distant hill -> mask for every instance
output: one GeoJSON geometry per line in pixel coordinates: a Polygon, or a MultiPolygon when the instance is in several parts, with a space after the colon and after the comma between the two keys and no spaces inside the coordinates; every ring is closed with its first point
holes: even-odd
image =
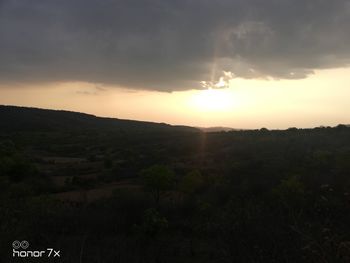
{"type": "Polygon", "coordinates": [[[217,132],[226,131],[224,132],[229,131],[237,131],[242,129],[236,129],[228,127],[221,127],[217,126],[219,127],[196,127],[199,129],[204,132],[217,132]]]}
{"type": "Polygon", "coordinates": [[[90,130],[126,131],[140,132],[151,131],[168,131],[191,132],[199,132],[199,129],[187,126],[176,126],[163,123],[158,123],[111,118],[99,117],[92,115],[83,113],[60,110],[51,110],[26,107],[10,106],[0,105],[0,131],[61,131],[90,130]]]}

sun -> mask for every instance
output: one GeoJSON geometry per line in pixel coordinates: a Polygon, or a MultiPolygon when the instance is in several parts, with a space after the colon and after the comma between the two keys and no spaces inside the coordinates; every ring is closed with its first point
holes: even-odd
{"type": "Polygon", "coordinates": [[[232,94],[229,89],[215,89],[209,88],[209,89],[196,92],[192,97],[191,102],[192,106],[197,109],[203,111],[223,111],[227,110],[233,106],[234,102],[232,94]]]}

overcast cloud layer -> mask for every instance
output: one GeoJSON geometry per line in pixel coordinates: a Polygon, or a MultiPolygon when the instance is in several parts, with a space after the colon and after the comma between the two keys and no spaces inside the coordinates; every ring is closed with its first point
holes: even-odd
{"type": "Polygon", "coordinates": [[[219,79],[223,70],[232,72],[235,76],[249,78],[303,78],[317,69],[349,66],[350,56],[350,1],[344,0],[168,0],[0,0],[0,83],[10,82],[37,83],[57,81],[84,81],[124,86],[130,88],[171,91],[200,88],[200,81],[211,81],[219,79]]]}

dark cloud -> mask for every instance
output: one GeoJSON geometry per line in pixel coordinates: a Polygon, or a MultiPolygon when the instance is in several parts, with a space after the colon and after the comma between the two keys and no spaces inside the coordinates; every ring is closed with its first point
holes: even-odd
{"type": "Polygon", "coordinates": [[[33,0],[29,1],[13,0],[0,0],[0,82],[14,82],[86,81],[95,83],[110,84],[133,88],[170,91],[200,88],[200,81],[214,82],[220,79],[223,71],[232,72],[235,76],[249,78],[302,78],[310,74],[316,69],[340,67],[349,65],[350,55],[350,5],[348,0],[200,0],[33,0]]]}

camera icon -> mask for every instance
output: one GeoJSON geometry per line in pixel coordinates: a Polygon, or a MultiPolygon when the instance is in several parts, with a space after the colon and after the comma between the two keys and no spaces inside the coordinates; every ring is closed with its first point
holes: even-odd
{"type": "Polygon", "coordinates": [[[25,240],[21,241],[16,240],[12,243],[12,247],[15,249],[20,249],[18,248],[27,249],[29,246],[29,242],[25,240]]]}

